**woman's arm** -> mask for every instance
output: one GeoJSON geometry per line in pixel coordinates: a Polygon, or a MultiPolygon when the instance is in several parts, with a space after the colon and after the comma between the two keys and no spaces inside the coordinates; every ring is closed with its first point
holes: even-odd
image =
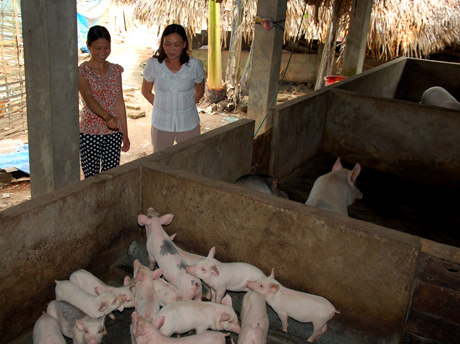
{"type": "Polygon", "coordinates": [[[119,82],[120,92],[116,102],[116,105],[119,116],[121,127],[123,134],[123,143],[121,149],[123,152],[127,152],[130,148],[130,143],[128,135],[128,129],[127,122],[126,109],[123,95],[122,80],[121,73],[119,82]]]}
{"type": "Polygon", "coordinates": [[[116,131],[120,129],[116,119],[107,111],[94,99],[91,88],[87,79],[80,75],[79,76],[79,91],[81,95],[85,101],[88,107],[97,115],[104,119],[108,128],[116,131]]]}
{"type": "Polygon", "coordinates": [[[150,82],[143,78],[143,80],[141,90],[142,95],[144,96],[147,101],[153,105],[154,100],[155,96],[153,92],[154,81],[150,82]]]}
{"type": "Polygon", "coordinates": [[[195,83],[195,100],[197,104],[203,96],[204,94],[204,87],[205,81],[203,77],[203,80],[199,83],[195,83]]]}

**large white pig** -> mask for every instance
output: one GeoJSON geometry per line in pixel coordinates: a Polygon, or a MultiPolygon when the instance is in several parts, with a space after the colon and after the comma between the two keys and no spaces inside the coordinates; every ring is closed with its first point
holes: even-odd
{"type": "Polygon", "coordinates": [[[438,86],[437,86],[426,89],[424,92],[421,99],[421,103],[424,104],[448,108],[456,110],[460,110],[460,103],[445,89],[438,86]]]}
{"type": "Polygon", "coordinates": [[[273,269],[270,276],[254,281],[249,281],[247,284],[250,289],[259,293],[264,296],[266,301],[274,310],[278,315],[282,323],[282,330],[287,333],[288,319],[290,317],[300,322],[312,322],[314,327],[312,335],[308,338],[307,342],[312,342],[318,338],[327,331],[327,322],[338,312],[332,304],[326,299],[320,296],[296,291],[282,286],[275,278],[273,269]]]}
{"type": "MultiPolygon", "coordinates": [[[[197,278],[187,273],[185,269],[187,264],[178,252],[176,247],[162,227],[162,225],[168,225],[172,220],[174,215],[168,214],[158,217],[154,215],[148,216],[142,214],[138,216],[138,224],[146,227],[147,241],[147,251],[149,256],[150,268],[153,268],[155,261],[163,271],[163,275],[167,281],[177,288],[183,300],[202,300],[202,288],[201,281],[197,278]]],[[[154,208],[149,208],[147,213],[152,213],[154,208]]]]}
{"type": "Polygon", "coordinates": [[[153,323],[142,317],[141,318],[136,311],[132,313],[132,319],[135,337],[138,344],[226,344],[226,335],[220,332],[214,331],[207,331],[200,334],[187,336],[180,338],[174,338],[168,337],[160,333],[158,329],[162,327],[165,319],[163,315],[160,317],[153,323]]]}
{"type": "Polygon", "coordinates": [[[60,330],[59,325],[56,319],[48,314],[44,312],[40,317],[35,323],[33,331],[33,344],[66,344],[65,340],[60,330]]]}
{"type": "Polygon", "coordinates": [[[72,282],[67,280],[60,281],[56,281],[55,293],[56,295],[56,300],[63,300],[72,304],[93,318],[98,318],[102,316],[110,314],[113,310],[123,311],[124,307],[123,305],[126,300],[126,295],[120,295],[108,292],[103,292],[97,288],[96,289],[97,296],[90,295],[72,282]]]}
{"type": "Polygon", "coordinates": [[[241,330],[238,339],[238,344],[266,344],[269,326],[269,321],[266,309],[266,301],[263,295],[253,291],[248,291],[243,299],[241,311],[241,330]]]}
{"type": "Polygon", "coordinates": [[[105,292],[110,292],[115,293],[121,295],[126,295],[126,300],[124,304],[124,308],[133,308],[135,305],[134,296],[131,290],[128,285],[130,284],[130,279],[127,275],[124,280],[124,287],[115,287],[107,285],[98,278],[86,270],[81,269],[74,272],[70,275],[69,280],[85,291],[89,294],[94,296],[98,295],[95,290],[97,288],[105,292]]]}
{"type": "Polygon", "coordinates": [[[158,314],[158,317],[164,316],[165,320],[164,325],[160,328],[160,332],[166,336],[170,336],[174,333],[181,334],[189,331],[195,329],[197,334],[202,333],[208,329],[217,330],[224,330],[239,333],[240,329],[237,316],[233,309],[231,295],[227,295],[222,301],[222,304],[203,301],[180,301],[163,307],[158,314]]]}
{"type": "Polygon", "coordinates": [[[338,158],[333,166],[332,171],[317,178],[315,182],[308,198],[305,204],[333,212],[348,216],[348,211],[347,207],[353,204],[356,199],[361,199],[363,196],[362,192],[356,187],[357,178],[361,170],[361,166],[357,163],[351,171],[342,166],[340,158],[338,158]]]}
{"type": "Polygon", "coordinates": [[[60,331],[65,336],[72,339],[74,344],[100,344],[105,333],[104,323],[105,321],[105,316],[98,318],[92,318],[78,308],[66,301],[51,301],[47,307],[47,314],[48,314],[57,320],[60,331]]]}
{"type": "Polygon", "coordinates": [[[215,247],[212,247],[205,259],[193,265],[187,266],[186,271],[190,274],[199,278],[211,288],[212,297],[211,301],[220,303],[227,290],[237,292],[249,290],[246,285],[247,281],[252,280],[256,280],[266,276],[261,270],[254,266],[246,263],[239,262],[223,263],[214,258],[215,254],[215,247]]]}

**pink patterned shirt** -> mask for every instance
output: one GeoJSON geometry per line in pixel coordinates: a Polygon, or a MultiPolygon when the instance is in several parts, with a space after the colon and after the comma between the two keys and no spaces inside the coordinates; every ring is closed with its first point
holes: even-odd
{"type": "MultiPolygon", "coordinates": [[[[116,106],[116,102],[120,92],[121,92],[121,74],[124,70],[122,66],[115,64],[109,62],[109,68],[107,74],[102,76],[87,66],[87,62],[85,60],[78,68],[79,75],[87,79],[91,88],[93,97],[101,106],[104,109],[117,119],[119,126],[121,127],[119,116],[116,106]]],[[[82,110],[80,124],[80,133],[98,135],[111,134],[118,131],[113,131],[108,128],[104,119],[92,112],[83,99],[84,106],[82,110]]]]}

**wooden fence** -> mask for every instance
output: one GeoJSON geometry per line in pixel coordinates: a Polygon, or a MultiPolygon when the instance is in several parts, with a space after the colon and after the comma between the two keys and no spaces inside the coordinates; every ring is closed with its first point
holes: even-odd
{"type": "Polygon", "coordinates": [[[0,3],[1,8],[0,29],[0,130],[0,139],[9,138],[26,133],[27,129],[26,97],[24,67],[22,45],[22,38],[21,17],[19,12],[20,4],[19,0],[5,0],[0,3]]]}

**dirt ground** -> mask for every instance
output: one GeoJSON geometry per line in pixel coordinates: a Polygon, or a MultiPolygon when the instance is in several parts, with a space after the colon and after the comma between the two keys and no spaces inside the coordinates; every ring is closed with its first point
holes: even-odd
{"type": "MultiPolygon", "coordinates": [[[[152,153],[152,149],[150,137],[151,105],[141,94],[140,89],[143,77],[142,73],[145,63],[157,48],[159,41],[153,31],[145,28],[139,28],[128,32],[112,34],[112,52],[108,60],[114,63],[118,63],[124,67],[123,80],[124,95],[128,116],[128,132],[131,144],[130,151],[121,153],[121,165],[152,153]],[[131,118],[143,113],[146,115],[137,119],[131,118]]],[[[238,108],[230,112],[218,111],[215,105],[208,104],[203,97],[198,106],[201,123],[201,134],[247,116],[238,108]]],[[[30,199],[30,180],[26,176],[18,179],[14,179],[8,183],[0,183],[0,211],[26,201],[30,199]]],[[[278,102],[286,101],[310,91],[307,85],[299,84],[287,84],[281,88],[278,97],[278,102]]],[[[79,54],[79,63],[90,58],[87,54],[79,54]]],[[[27,135],[13,138],[20,139],[24,142],[28,142],[27,135]]],[[[82,180],[83,175],[80,170],[82,180]]]]}

